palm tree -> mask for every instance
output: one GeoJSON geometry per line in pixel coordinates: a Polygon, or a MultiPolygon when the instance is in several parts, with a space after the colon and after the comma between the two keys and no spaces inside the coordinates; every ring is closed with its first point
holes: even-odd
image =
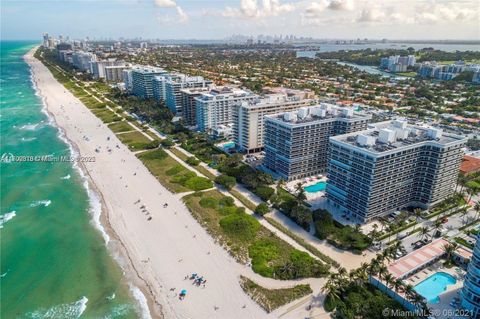
{"type": "Polygon", "coordinates": [[[425,226],[420,229],[420,236],[421,240],[427,239],[429,235],[429,228],[425,226]]]}
{"type": "Polygon", "coordinates": [[[280,188],[284,186],[285,186],[286,182],[285,179],[281,178],[280,178],[278,182],[278,187],[280,187],[280,188]]]}
{"type": "Polygon", "coordinates": [[[463,209],[460,213],[462,221],[462,222],[465,226],[466,223],[466,221],[465,217],[468,213],[468,210],[467,209],[463,209]]]}
{"type": "Polygon", "coordinates": [[[412,231],[413,232],[415,231],[418,221],[421,216],[422,210],[419,208],[415,208],[414,210],[415,222],[414,227],[412,231]]]}
{"type": "Polygon", "coordinates": [[[295,187],[295,188],[297,192],[297,198],[300,202],[306,200],[306,197],[304,188],[302,187],[302,183],[297,183],[295,187]]]}
{"type": "Polygon", "coordinates": [[[457,192],[457,187],[460,186],[460,192],[461,192],[467,181],[467,178],[461,173],[459,173],[457,180],[456,186],[455,188],[455,192],[457,192]]]}
{"type": "Polygon", "coordinates": [[[433,230],[435,235],[442,227],[443,229],[443,225],[441,221],[441,220],[437,219],[434,223],[433,226],[433,230]]]}
{"type": "Polygon", "coordinates": [[[397,294],[400,290],[403,290],[403,284],[402,280],[401,280],[397,278],[397,279],[394,280],[393,285],[394,290],[397,294]]]}
{"type": "Polygon", "coordinates": [[[458,245],[458,244],[454,242],[454,243],[445,244],[443,247],[444,252],[445,250],[446,255],[446,259],[449,261],[451,260],[452,256],[458,245]]]}
{"type": "Polygon", "coordinates": [[[384,278],[383,278],[387,287],[390,288],[392,288],[394,284],[395,280],[392,274],[388,273],[386,274],[385,274],[384,278]]]}
{"type": "Polygon", "coordinates": [[[478,202],[474,205],[474,209],[476,213],[475,219],[478,220],[480,216],[480,201],[476,201],[478,202]]]}

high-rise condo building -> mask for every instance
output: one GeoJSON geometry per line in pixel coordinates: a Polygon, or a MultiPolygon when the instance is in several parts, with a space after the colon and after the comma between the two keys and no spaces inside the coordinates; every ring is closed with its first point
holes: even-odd
{"type": "Polygon", "coordinates": [[[250,101],[258,97],[257,95],[252,93],[252,92],[236,88],[223,87],[221,88],[215,88],[208,91],[195,98],[196,102],[196,114],[197,130],[205,132],[208,132],[220,125],[227,125],[233,123],[233,115],[234,105],[243,101],[250,101]]]}
{"type": "Polygon", "coordinates": [[[162,76],[158,76],[153,79],[154,98],[158,100],[164,100],[167,107],[175,114],[181,116],[183,115],[182,94],[181,96],[180,90],[184,88],[198,88],[207,87],[213,83],[200,76],[189,76],[182,74],[173,73],[171,74],[166,74],[162,76]]]}
{"type": "Polygon", "coordinates": [[[264,97],[255,99],[250,101],[243,101],[234,106],[233,123],[234,125],[233,130],[234,138],[237,148],[242,151],[249,153],[259,152],[263,150],[264,128],[264,118],[266,115],[279,113],[293,111],[306,106],[312,105],[313,100],[302,100],[298,98],[288,98],[286,94],[271,94],[264,97]]]}
{"type": "Polygon", "coordinates": [[[197,124],[196,119],[196,102],[195,98],[200,96],[203,93],[208,93],[211,89],[208,87],[202,87],[200,88],[193,88],[181,89],[180,91],[182,103],[183,113],[183,119],[186,126],[192,127],[196,128],[197,124]]]}
{"type": "Polygon", "coordinates": [[[125,87],[125,90],[128,92],[132,92],[133,87],[132,70],[133,69],[129,68],[122,71],[122,76],[125,87]]]}
{"type": "Polygon", "coordinates": [[[121,61],[117,61],[113,59],[111,60],[92,61],[90,65],[90,70],[94,78],[98,79],[106,77],[105,72],[105,68],[107,67],[116,66],[120,66],[125,64],[125,62],[121,61]]]}
{"type": "Polygon", "coordinates": [[[144,99],[153,98],[152,79],[156,76],[168,73],[164,69],[156,67],[143,66],[136,68],[132,69],[132,93],[137,96],[144,99]]]}
{"type": "Polygon", "coordinates": [[[265,116],[265,154],[264,165],[284,179],[289,181],[324,173],[326,172],[329,149],[329,137],[366,129],[370,116],[354,112],[353,109],[341,108],[328,104],[323,103],[309,108],[303,107],[294,112],[289,112],[265,116]]]}
{"type": "Polygon", "coordinates": [[[364,131],[331,137],[328,170],[327,199],[329,203],[344,213],[350,215],[359,222],[366,222],[376,217],[409,207],[419,207],[427,209],[453,194],[463,153],[462,149],[467,139],[461,136],[445,133],[435,128],[409,125],[404,120],[375,123],[375,127],[364,131]]]}
{"type": "Polygon", "coordinates": [[[115,66],[106,66],[105,69],[105,78],[107,82],[115,82],[113,83],[119,82],[123,82],[124,80],[123,75],[124,77],[124,70],[125,70],[130,67],[126,65],[119,65],[115,66]]]}
{"type": "Polygon", "coordinates": [[[86,71],[90,72],[90,68],[91,62],[95,61],[96,57],[93,53],[80,51],[77,51],[72,54],[72,62],[74,66],[78,69],[82,71],[86,71]]]}
{"type": "Polygon", "coordinates": [[[469,263],[466,276],[465,277],[464,286],[461,292],[461,304],[464,309],[468,311],[471,318],[480,318],[480,241],[477,236],[476,244],[474,248],[472,257],[469,263]]]}

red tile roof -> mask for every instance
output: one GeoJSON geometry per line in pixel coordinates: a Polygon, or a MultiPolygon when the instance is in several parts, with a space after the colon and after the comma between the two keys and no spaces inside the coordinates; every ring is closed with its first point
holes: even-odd
{"type": "Polygon", "coordinates": [[[460,171],[464,174],[466,175],[472,173],[479,172],[480,170],[480,158],[472,157],[474,156],[465,155],[460,166],[460,171]]]}

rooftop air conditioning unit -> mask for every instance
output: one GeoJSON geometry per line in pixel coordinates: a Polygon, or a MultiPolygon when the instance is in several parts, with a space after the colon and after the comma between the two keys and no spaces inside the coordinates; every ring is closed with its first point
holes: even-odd
{"type": "Polygon", "coordinates": [[[291,122],[292,121],[296,121],[297,117],[297,116],[295,113],[291,112],[286,112],[288,113],[284,113],[283,117],[285,121],[291,122]]]}
{"type": "Polygon", "coordinates": [[[362,146],[371,146],[375,144],[375,137],[367,135],[365,135],[361,134],[357,136],[357,143],[362,146]]]}
{"type": "Polygon", "coordinates": [[[298,114],[298,118],[303,119],[305,119],[308,115],[309,111],[308,108],[303,107],[299,109],[298,108],[297,116],[298,114]]]}
{"type": "Polygon", "coordinates": [[[379,139],[378,137],[379,142],[386,144],[389,143],[393,143],[395,140],[395,131],[388,129],[381,129],[379,132],[379,139]]]}

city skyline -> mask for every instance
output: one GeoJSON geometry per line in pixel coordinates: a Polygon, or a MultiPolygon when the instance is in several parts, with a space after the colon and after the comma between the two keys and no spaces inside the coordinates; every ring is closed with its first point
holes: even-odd
{"type": "Polygon", "coordinates": [[[273,35],[288,34],[319,39],[386,38],[390,39],[467,40],[479,39],[480,30],[480,9],[475,0],[430,0],[393,2],[389,0],[376,3],[363,0],[259,0],[228,0],[206,1],[158,0],[133,0],[103,1],[77,0],[64,3],[56,0],[44,1],[17,1],[5,0],[2,7],[2,39],[37,39],[39,31],[67,35],[76,38],[92,37],[103,38],[184,39],[223,39],[234,34],[245,34],[255,36],[262,34],[273,35]]]}

